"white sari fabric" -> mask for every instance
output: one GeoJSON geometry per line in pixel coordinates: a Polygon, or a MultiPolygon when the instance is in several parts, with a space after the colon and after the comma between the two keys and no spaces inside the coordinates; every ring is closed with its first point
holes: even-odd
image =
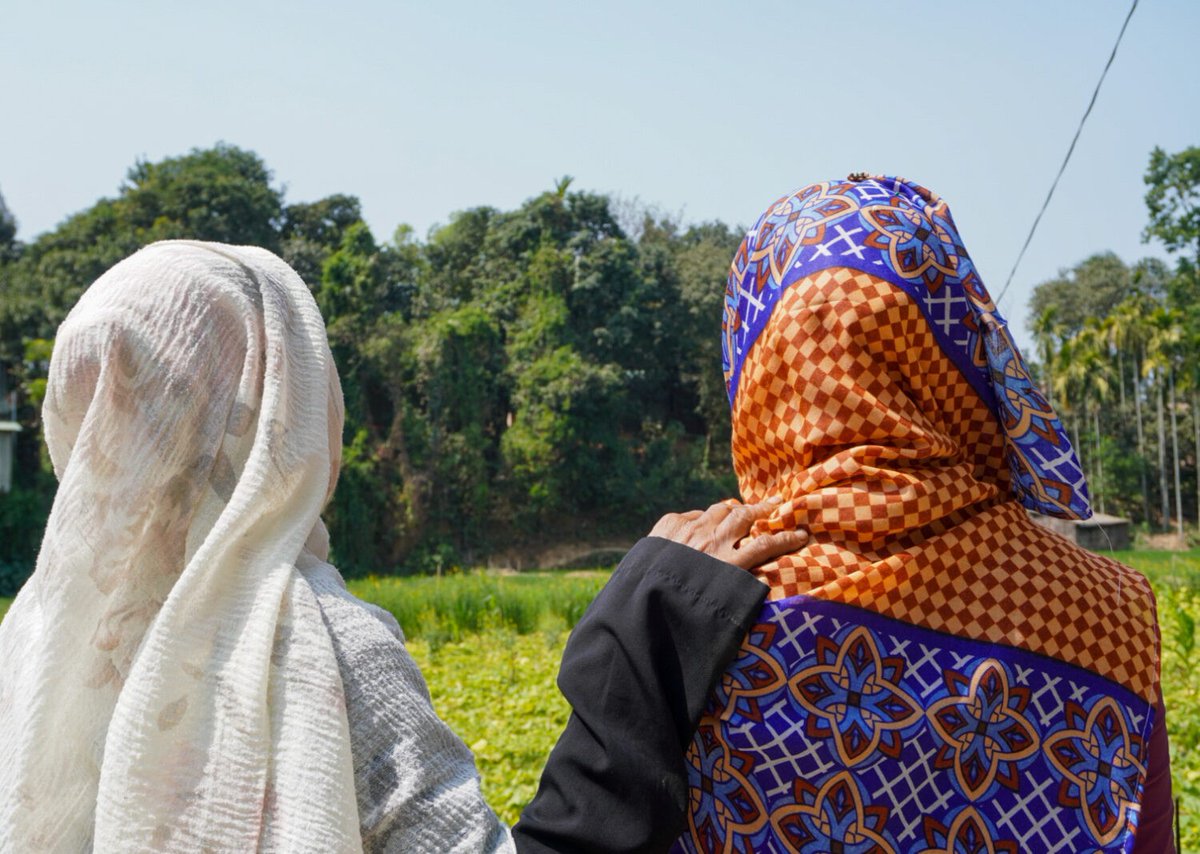
{"type": "Polygon", "coordinates": [[[43,413],[46,441],[60,483],[36,569],[0,626],[0,851],[439,851],[508,848],[509,836],[483,801],[470,753],[434,714],[424,683],[391,618],[351,597],[325,557],[327,540],[318,516],[337,479],[342,421],[341,392],[319,311],[303,282],[284,262],[262,249],[170,241],[148,247],[110,270],[88,290],[58,331],[43,413]]]}

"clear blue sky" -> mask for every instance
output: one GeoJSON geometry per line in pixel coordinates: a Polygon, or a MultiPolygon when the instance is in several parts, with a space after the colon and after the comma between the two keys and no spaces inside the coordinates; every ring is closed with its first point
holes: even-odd
{"type": "MultiPolygon", "coordinates": [[[[994,294],[999,291],[1065,151],[1129,5],[1127,0],[981,3],[636,2],[201,2],[7,2],[0,14],[0,72],[5,94],[0,111],[0,190],[28,240],[116,189],[137,157],[156,159],[222,140],[259,152],[294,202],[342,191],[359,196],[376,237],[386,240],[400,222],[424,232],[461,208],[484,204],[511,208],[570,173],[580,188],[609,192],[697,220],[750,224],[770,201],[798,185],[860,169],[900,174],[924,183],[949,199],[970,251],[994,294]]],[[[1174,151],[1200,142],[1200,76],[1196,56],[1200,4],[1190,0],[1142,0],[1069,169],[1002,306],[1025,342],[1025,305],[1033,285],[1096,251],[1112,249],[1128,261],[1162,250],[1139,242],[1145,218],[1141,177],[1152,146],[1174,151]]]]}

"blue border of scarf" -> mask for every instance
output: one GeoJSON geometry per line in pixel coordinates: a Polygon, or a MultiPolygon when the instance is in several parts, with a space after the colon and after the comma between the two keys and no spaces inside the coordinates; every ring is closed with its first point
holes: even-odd
{"type": "Polygon", "coordinates": [[[1025,507],[1046,515],[1082,520],[1092,516],[1086,479],[1066,431],[1046,397],[1036,387],[1002,317],[983,284],[963,244],[946,203],[922,187],[897,177],[880,176],[859,180],[839,180],[813,184],[784,197],[770,207],[747,234],[734,259],[727,284],[722,339],[723,364],[730,404],[734,403],[744,359],[768,321],[784,289],[826,268],[846,267],[869,273],[903,290],[918,304],[943,351],[950,357],[1003,426],[1013,492],[1025,507]]]}

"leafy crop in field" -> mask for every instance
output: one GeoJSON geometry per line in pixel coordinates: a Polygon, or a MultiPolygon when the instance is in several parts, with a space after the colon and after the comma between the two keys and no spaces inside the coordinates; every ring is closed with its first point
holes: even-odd
{"type": "Polygon", "coordinates": [[[484,796],[504,822],[515,823],[522,808],[533,798],[544,763],[568,717],[569,707],[554,684],[566,637],[564,633],[534,633],[522,635],[503,630],[492,630],[466,640],[435,645],[424,639],[411,640],[408,645],[426,677],[437,712],[473,750],[482,779],[484,796]]]}
{"type": "Polygon", "coordinates": [[[393,612],[408,638],[422,637],[435,646],[489,629],[502,627],[523,635],[537,630],[559,632],[572,629],[609,575],[604,571],[561,573],[536,573],[508,576],[491,575],[481,572],[461,573],[435,577],[370,578],[348,582],[351,593],[393,612]]]}
{"type": "Polygon", "coordinates": [[[1171,751],[1173,791],[1181,806],[1181,848],[1185,851],[1200,850],[1200,653],[1197,649],[1197,621],[1200,617],[1200,553],[1123,552],[1117,558],[1140,570],[1149,578],[1156,593],[1163,648],[1162,681],[1171,751]]]}

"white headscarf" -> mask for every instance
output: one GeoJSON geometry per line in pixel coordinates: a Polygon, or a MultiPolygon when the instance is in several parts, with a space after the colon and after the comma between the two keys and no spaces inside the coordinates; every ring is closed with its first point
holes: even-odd
{"type": "Polygon", "coordinates": [[[313,592],[295,566],[311,533],[321,540],[319,513],[337,478],[342,420],[341,394],[319,311],[303,282],[287,265],[265,250],[191,242],[154,244],[114,267],[88,290],[58,331],[44,409],[45,436],[60,484],[35,571],[0,626],[0,851],[113,851],[353,851],[361,848],[345,699],[333,648],[313,592]]]}

